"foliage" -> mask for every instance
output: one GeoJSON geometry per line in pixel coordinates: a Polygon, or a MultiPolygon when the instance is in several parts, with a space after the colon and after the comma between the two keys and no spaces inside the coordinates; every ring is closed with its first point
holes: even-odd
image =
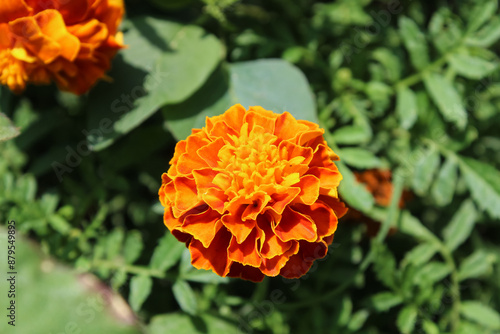
{"type": "MultiPolygon", "coordinates": [[[[87,95],[79,97],[60,92],[54,87],[31,87],[22,95],[13,95],[5,87],[0,90],[0,220],[16,220],[18,232],[38,242],[43,252],[82,273],[92,273],[126,299],[137,316],[138,331],[154,333],[313,333],[500,333],[500,248],[495,238],[500,232],[500,140],[498,136],[500,99],[499,64],[500,17],[497,0],[471,0],[451,2],[344,0],[331,1],[235,0],[157,0],[143,1],[129,0],[123,29],[128,48],[118,55],[109,74],[113,81],[100,83],[87,95]],[[175,240],[162,223],[163,210],[157,198],[161,174],[167,170],[176,140],[185,138],[193,127],[200,127],[206,117],[221,113],[234,102],[291,112],[295,117],[319,122],[331,147],[342,157],[338,165],[344,177],[339,192],[348,205],[383,225],[375,239],[368,239],[364,224],[342,219],[328,255],[299,280],[267,279],[259,284],[224,278],[192,268],[184,245],[175,240]],[[388,209],[377,206],[371,193],[357,182],[353,172],[370,168],[386,168],[393,171],[394,197],[388,209]],[[397,205],[403,190],[412,191],[412,198],[403,209],[397,205]],[[398,229],[395,235],[386,237],[390,227],[398,229]]],[[[19,287],[23,296],[34,290],[29,281],[19,287]]],[[[62,332],[63,325],[53,322],[46,331],[62,332]]],[[[22,262],[35,261],[33,254],[18,259],[22,262]]],[[[66,299],[55,301],[64,310],[66,299]]]]}

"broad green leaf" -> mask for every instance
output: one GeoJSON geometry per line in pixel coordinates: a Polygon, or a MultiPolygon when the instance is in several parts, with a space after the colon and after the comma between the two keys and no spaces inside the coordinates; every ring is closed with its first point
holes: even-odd
{"type": "Polygon", "coordinates": [[[200,269],[194,269],[186,272],[181,275],[182,279],[189,281],[201,283],[228,283],[230,278],[224,277],[219,276],[211,271],[200,269]]]}
{"type": "Polygon", "coordinates": [[[402,263],[407,264],[411,264],[415,266],[419,266],[427,262],[436,254],[437,250],[436,246],[432,243],[423,243],[415,247],[410,251],[406,254],[402,262],[402,263]]]}
{"type": "Polygon", "coordinates": [[[347,327],[350,331],[355,332],[362,328],[363,326],[370,314],[368,310],[364,309],[362,309],[353,314],[351,318],[347,327]]]}
{"type": "Polygon", "coordinates": [[[431,193],[433,198],[438,206],[443,206],[448,205],[452,201],[455,189],[457,178],[457,165],[456,160],[448,158],[444,163],[441,168],[435,181],[431,189],[431,193]]]}
{"type": "Polygon", "coordinates": [[[306,120],[318,123],[315,103],[310,87],[303,73],[299,69],[285,61],[277,59],[268,59],[236,63],[228,66],[228,74],[222,68],[215,72],[206,84],[190,98],[181,104],[168,105],[163,108],[163,114],[167,122],[167,126],[177,139],[184,139],[190,134],[192,128],[202,128],[205,124],[205,118],[221,114],[234,104],[240,103],[246,108],[253,106],[259,106],[277,113],[288,111],[297,119],[306,120]]]}
{"type": "Polygon", "coordinates": [[[461,157],[459,166],[465,181],[471,193],[472,197],[476,203],[481,209],[486,211],[494,218],[500,218],[500,196],[500,172],[492,166],[474,159],[463,157],[461,157]]]}
{"type": "Polygon", "coordinates": [[[403,211],[401,215],[400,220],[398,226],[401,232],[411,235],[418,239],[425,240],[433,242],[435,241],[435,237],[433,233],[422,224],[417,218],[413,216],[407,211],[403,211]]]}
{"type": "Polygon", "coordinates": [[[424,83],[429,94],[443,116],[445,120],[454,123],[460,130],[464,129],[467,123],[467,114],[462,103],[462,99],[452,83],[445,78],[441,74],[431,73],[424,76],[424,83]]]}
{"type": "Polygon", "coordinates": [[[496,12],[498,8],[498,0],[488,0],[486,1],[480,1],[473,9],[470,13],[469,20],[467,27],[467,32],[472,32],[477,30],[491,18],[496,12]]]}
{"type": "Polygon", "coordinates": [[[433,322],[427,319],[424,319],[422,324],[426,334],[441,334],[439,327],[433,322]]]}
{"type": "Polygon", "coordinates": [[[183,311],[191,315],[195,315],[198,311],[197,302],[196,297],[190,285],[186,282],[182,280],[177,280],[172,287],[172,291],[179,305],[183,311]]]}
{"type": "Polygon", "coordinates": [[[431,286],[435,283],[442,280],[452,272],[452,268],[448,264],[440,262],[430,262],[423,266],[416,274],[413,279],[414,283],[418,285],[425,286],[431,286]]]}
{"type": "Polygon", "coordinates": [[[500,37],[500,17],[494,16],[488,23],[488,24],[481,29],[476,33],[470,37],[466,39],[467,44],[471,46],[475,46],[487,48],[494,44],[500,37]]]}
{"type": "Polygon", "coordinates": [[[497,70],[498,65],[478,57],[464,54],[452,54],[449,59],[451,65],[456,72],[461,75],[467,78],[475,80],[479,80],[497,70]]]}
{"type": "Polygon", "coordinates": [[[169,269],[176,264],[179,260],[183,252],[186,248],[184,244],[178,241],[171,233],[167,232],[163,238],[161,239],[152,256],[151,261],[151,268],[160,270],[165,271],[169,269]]]}
{"type": "Polygon", "coordinates": [[[333,135],[333,139],[336,144],[348,144],[346,145],[354,144],[358,144],[365,143],[370,140],[372,135],[370,131],[366,127],[357,125],[353,125],[351,126],[345,126],[338,129],[334,130],[333,135]]]}
{"type": "Polygon", "coordinates": [[[372,296],[370,299],[370,303],[378,312],[382,312],[387,311],[395,306],[399,305],[403,302],[402,298],[398,295],[397,295],[392,292],[383,292],[372,296]]]}
{"type": "Polygon", "coordinates": [[[139,17],[131,20],[131,27],[125,35],[125,42],[128,46],[115,60],[109,76],[113,78],[114,83],[101,83],[90,93],[88,109],[89,119],[86,131],[88,141],[94,150],[100,150],[110,145],[117,138],[135,128],[164,105],[183,102],[202,86],[223,58],[222,48],[218,40],[197,26],[188,26],[162,19],[162,20],[151,17],[139,17]],[[199,58],[200,50],[202,50],[203,56],[199,58]]]}
{"type": "Polygon", "coordinates": [[[416,121],[418,116],[417,103],[417,99],[415,93],[411,89],[406,87],[402,87],[397,90],[397,98],[396,113],[400,121],[401,125],[404,129],[410,129],[416,121]]]}
{"type": "Polygon", "coordinates": [[[412,19],[405,17],[401,17],[399,21],[399,27],[402,38],[406,48],[409,52],[412,63],[416,69],[423,70],[429,63],[429,55],[427,43],[425,36],[420,30],[418,26],[412,19]]]}
{"type": "Polygon", "coordinates": [[[477,219],[477,212],[472,200],[468,199],[463,202],[461,206],[455,214],[449,224],[444,228],[443,233],[444,241],[446,246],[452,251],[453,251],[465,241],[470,235],[473,229],[477,219]]]}
{"type": "Polygon", "coordinates": [[[11,120],[4,114],[0,112],[0,142],[8,140],[13,138],[19,135],[20,133],[19,128],[15,127],[11,120]]]}
{"type": "Polygon", "coordinates": [[[414,305],[407,305],[400,311],[397,319],[396,323],[400,331],[404,334],[411,333],[413,330],[415,326],[418,312],[414,305]]]}
{"type": "Polygon", "coordinates": [[[483,250],[477,250],[461,262],[458,275],[459,280],[464,280],[472,278],[478,278],[485,275],[492,270],[492,265],[496,259],[494,255],[488,253],[483,250]]]}
{"type": "Polygon", "coordinates": [[[170,313],[168,314],[160,315],[153,317],[149,326],[149,333],[154,334],[161,334],[172,333],[183,334],[200,333],[200,325],[203,330],[203,334],[240,333],[244,330],[247,331],[252,330],[251,326],[243,320],[237,324],[227,319],[208,314],[201,314],[198,319],[182,313],[170,313]]]}
{"type": "Polygon", "coordinates": [[[123,249],[125,262],[131,264],[135,262],[139,257],[141,253],[143,248],[143,244],[142,237],[140,232],[136,230],[131,230],[133,231],[128,232],[125,241],[123,249]]]}
{"type": "Polygon", "coordinates": [[[130,282],[130,292],[129,301],[132,308],[136,312],[140,310],[142,305],[149,295],[150,295],[152,287],[152,281],[151,277],[144,275],[137,275],[132,278],[130,282]]]}
{"type": "Polygon", "coordinates": [[[468,319],[484,326],[488,328],[496,330],[500,329],[500,314],[496,311],[490,307],[478,301],[464,301],[461,305],[461,313],[464,318],[468,319]]]}
{"type": "Polygon", "coordinates": [[[412,180],[412,184],[413,188],[418,195],[423,196],[427,194],[430,185],[434,178],[435,172],[439,165],[440,161],[440,157],[439,153],[436,149],[431,147],[424,153],[416,163],[414,170],[414,175],[412,180]]]}
{"type": "MultiPolygon", "coordinates": [[[[87,273],[83,274],[71,269],[68,265],[60,263],[49,257],[44,256],[45,252],[31,240],[25,239],[19,232],[16,236],[15,252],[17,277],[15,282],[16,290],[16,295],[14,299],[16,304],[16,318],[15,327],[8,324],[7,309],[9,300],[7,296],[10,287],[7,274],[7,263],[0,260],[3,272],[0,287],[3,312],[0,324],[0,333],[45,333],[50,334],[73,333],[140,334],[139,329],[133,325],[136,321],[133,313],[121,296],[115,293],[93,275],[87,273]]],[[[0,248],[6,262],[7,238],[7,230],[0,225],[0,248]]]]}
{"type": "Polygon", "coordinates": [[[341,156],[343,161],[348,165],[358,168],[363,169],[367,169],[379,167],[381,166],[381,161],[371,152],[367,150],[360,148],[342,148],[340,152],[337,153],[341,156]]]}
{"type": "Polygon", "coordinates": [[[345,201],[351,206],[363,212],[369,211],[373,207],[374,203],[374,199],[372,195],[365,187],[365,186],[358,182],[353,174],[350,169],[341,162],[339,160],[336,164],[344,179],[340,182],[339,191],[345,201]]]}

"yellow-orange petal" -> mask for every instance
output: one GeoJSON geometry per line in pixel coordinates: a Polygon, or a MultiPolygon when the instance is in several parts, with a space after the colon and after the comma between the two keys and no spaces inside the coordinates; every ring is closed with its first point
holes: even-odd
{"type": "Polygon", "coordinates": [[[12,21],[16,19],[30,15],[31,9],[24,0],[0,0],[0,23],[6,23],[12,21]]]}
{"type": "Polygon", "coordinates": [[[317,236],[317,229],[315,224],[306,216],[300,213],[289,207],[284,210],[280,223],[279,221],[274,229],[275,234],[283,241],[298,240],[316,241],[317,236]]]}
{"type": "Polygon", "coordinates": [[[180,229],[183,232],[187,233],[191,235],[202,243],[205,248],[208,248],[214,238],[216,234],[222,226],[220,219],[220,215],[210,209],[204,211],[199,213],[197,212],[187,215],[180,229]]]}
{"type": "Polygon", "coordinates": [[[240,243],[238,243],[235,237],[232,238],[229,245],[228,252],[228,257],[229,259],[242,264],[254,267],[260,267],[262,259],[258,251],[257,239],[258,235],[257,229],[253,229],[252,231],[244,241],[240,243]]]}
{"type": "Polygon", "coordinates": [[[228,273],[230,268],[231,262],[228,258],[227,254],[227,250],[232,235],[225,229],[221,227],[209,247],[204,247],[202,243],[194,238],[189,244],[189,249],[191,253],[191,262],[194,267],[199,269],[212,270],[220,276],[225,277],[228,273]]]}

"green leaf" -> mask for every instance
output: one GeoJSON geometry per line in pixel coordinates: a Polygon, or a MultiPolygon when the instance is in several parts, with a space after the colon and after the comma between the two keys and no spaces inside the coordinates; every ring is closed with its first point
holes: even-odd
{"type": "Polygon", "coordinates": [[[423,243],[415,247],[410,251],[406,254],[402,262],[406,265],[407,264],[411,264],[415,266],[419,266],[427,262],[436,254],[437,250],[436,246],[432,243],[423,243]]]}
{"type": "Polygon", "coordinates": [[[463,317],[470,320],[482,325],[490,329],[496,330],[500,329],[500,314],[496,311],[488,306],[485,305],[478,301],[464,301],[461,305],[461,312],[463,317]]]}
{"type": "Polygon", "coordinates": [[[487,1],[480,1],[473,9],[470,13],[469,20],[467,27],[467,32],[472,32],[477,30],[491,18],[496,12],[498,8],[498,0],[489,0],[487,1]]]}
{"type": "Polygon", "coordinates": [[[406,87],[402,87],[397,90],[397,98],[396,113],[400,121],[401,125],[404,129],[409,129],[413,126],[417,119],[418,114],[417,105],[417,99],[415,93],[411,89],[406,87]]]}
{"type": "Polygon", "coordinates": [[[401,35],[403,39],[404,44],[410,55],[411,61],[415,68],[421,70],[425,68],[429,63],[429,55],[427,43],[425,36],[420,30],[418,26],[412,19],[405,17],[401,17],[399,21],[399,26],[401,35]]]}
{"type": "Polygon", "coordinates": [[[129,301],[132,308],[136,312],[140,310],[142,305],[149,295],[150,295],[152,287],[152,281],[151,277],[144,275],[138,275],[131,278],[130,283],[130,292],[129,301]]]}
{"type": "Polygon", "coordinates": [[[442,280],[452,272],[452,268],[448,264],[440,262],[430,262],[421,268],[416,274],[413,279],[414,283],[423,286],[431,286],[435,283],[442,280]]]}
{"type": "Polygon", "coordinates": [[[164,105],[183,102],[202,86],[223,58],[223,51],[218,39],[196,26],[188,26],[166,20],[149,17],[139,17],[131,20],[132,25],[125,35],[125,41],[128,46],[115,61],[109,76],[113,78],[114,83],[100,83],[89,95],[89,119],[87,129],[87,140],[94,150],[100,150],[112,144],[118,137],[129,132],[148,118],[164,105]],[[202,49],[203,57],[196,56],[202,49]]]}
{"type": "Polygon", "coordinates": [[[464,54],[452,54],[449,59],[451,65],[456,72],[461,75],[467,78],[475,80],[479,80],[497,70],[498,69],[498,65],[478,57],[473,56],[464,54]]]}
{"type": "Polygon", "coordinates": [[[344,179],[340,182],[339,191],[345,201],[351,206],[363,212],[369,211],[373,207],[374,203],[374,199],[371,193],[360,183],[356,180],[354,175],[346,165],[339,161],[336,164],[344,179]]]}
{"type": "Polygon", "coordinates": [[[248,332],[251,328],[249,324],[245,323],[238,326],[230,320],[221,318],[210,314],[203,314],[195,318],[186,314],[178,313],[170,313],[153,317],[149,326],[149,333],[154,334],[159,334],[174,333],[183,334],[200,333],[200,329],[201,327],[204,334],[241,333],[242,329],[248,332]]]}
{"type": "Polygon", "coordinates": [[[477,250],[461,262],[458,275],[459,280],[464,280],[472,278],[478,278],[485,275],[492,270],[492,265],[496,259],[494,255],[488,253],[483,250],[477,250]]]}
{"type": "Polygon", "coordinates": [[[186,248],[184,244],[178,241],[172,234],[168,232],[160,241],[158,246],[156,247],[151,260],[151,268],[160,270],[165,271],[169,269],[176,264],[179,260],[183,252],[186,248]]]}
{"type": "Polygon", "coordinates": [[[194,269],[187,272],[181,275],[182,279],[189,281],[201,283],[212,283],[216,284],[223,283],[229,283],[229,277],[221,277],[211,271],[200,269],[194,269]]]}
{"type": "Polygon", "coordinates": [[[4,114],[0,112],[0,142],[8,140],[13,138],[19,135],[20,133],[19,128],[15,127],[11,120],[4,114]]]}
{"type": "Polygon", "coordinates": [[[403,302],[402,298],[398,295],[397,295],[392,292],[383,292],[372,296],[370,299],[370,303],[374,308],[376,310],[379,312],[383,312],[387,311],[395,306],[399,305],[403,302]]]}
{"type": "Polygon", "coordinates": [[[439,153],[435,148],[431,147],[425,152],[417,162],[414,169],[414,174],[413,178],[412,183],[413,188],[418,195],[423,196],[427,194],[430,185],[434,178],[435,172],[439,165],[440,161],[440,157],[439,153]]]}
{"type": "Polygon", "coordinates": [[[367,150],[360,148],[342,148],[338,153],[342,158],[343,161],[348,165],[358,168],[363,169],[375,168],[381,166],[381,161],[371,152],[367,150]]]}
{"type": "Polygon", "coordinates": [[[167,122],[167,127],[177,139],[182,140],[191,134],[191,129],[205,127],[205,118],[221,114],[234,104],[240,103],[246,108],[253,106],[261,106],[276,113],[289,112],[297,119],[307,120],[313,122],[318,123],[314,99],[307,80],[304,75],[299,69],[285,61],[277,59],[261,60],[237,63],[228,66],[228,74],[222,68],[215,72],[206,84],[190,98],[183,103],[174,105],[168,105],[163,108],[163,114],[167,122]]]}
{"type": "Polygon", "coordinates": [[[338,129],[334,130],[333,135],[333,139],[336,144],[348,144],[346,145],[355,144],[359,144],[368,142],[372,136],[371,132],[365,126],[353,125],[351,126],[345,126],[338,129]]]}
{"type": "Polygon", "coordinates": [[[413,216],[407,211],[403,211],[400,219],[398,225],[400,231],[407,234],[411,235],[418,239],[435,242],[435,238],[434,234],[421,223],[417,218],[413,216]]]}
{"type": "Polygon", "coordinates": [[[172,291],[179,305],[183,311],[191,315],[195,315],[197,312],[197,302],[196,297],[190,285],[186,282],[182,280],[177,280],[172,287],[172,291]]]}
{"type": "Polygon", "coordinates": [[[438,206],[443,206],[448,205],[452,201],[455,190],[457,179],[457,164],[454,159],[448,158],[444,163],[438,174],[438,175],[431,189],[431,193],[433,198],[438,206]]]}
{"type": "Polygon", "coordinates": [[[107,258],[111,260],[112,260],[120,254],[123,246],[123,242],[125,234],[123,229],[121,228],[116,228],[107,236],[106,241],[106,250],[107,258]]]}
{"type": "Polygon", "coordinates": [[[490,20],[486,26],[470,37],[466,39],[467,45],[480,47],[487,48],[494,44],[500,37],[500,17],[496,16],[490,20]]]}
{"type": "Polygon", "coordinates": [[[424,83],[429,94],[443,116],[445,120],[454,123],[460,130],[464,129],[467,123],[467,114],[462,103],[462,99],[452,83],[441,75],[436,73],[432,73],[424,76],[424,83]]]}
{"type": "Polygon", "coordinates": [[[424,329],[426,334],[439,334],[441,333],[439,328],[435,323],[430,321],[431,320],[424,319],[423,322],[423,329],[424,329]]]}
{"type": "Polygon", "coordinates": [[[124,245],[124,251],[123,249],[124,254],[125,262],[131,264],[135,262],[139,257],[141,253],[143,248],[143,244],[142,237],[140,232],[136,230],[131,230],[133,231],[128,232],[124,245]]]}
{"type": "Polygon", "coordinates": [[[463,157],[461,157],[459,166],[468,187],[474,200],[479,207],[487,212],[494,218],[500,218],[500,196],[500,172],[492,166],[474,159],[463,157]]]}
{"type": "Polygon", "coordinates": [[[384,245],[380,245],[376,246],[372,244],[373,250],[375,251],[374,258],[374,264],[373,268],[378,279],[380,281],[386,286],[393,289],[396,287],[396,261],[394,256],[388,248],[384,245]]]}
{"type": "Polygon", "coordinates": [[[417,318],[417,313],[418,315],[417,309],[412,305],[407,305],[399,312],[398,317],[396,323],[400,331],[404,334],[411,333],[413,330],[415,326],[417,318]]]}
{"type": "Polygon", "coordinates": [[[57,214],[53,214],[55,215],[51,215],[48,219],[48,222],[55,230],[64,235],[67,235],[71,229],[71,225],[63,218],[57,214]]]}
{"type": "Polygon", "coordinates": [[[363,326],[370,314],[368,310],[362,309],[353,314],[351,318],[347,327],[351,332],[355,332],[362,328],[363,326]]]}
{"type": "Polygon", "coordinates": [[[444,241],[446,246],[452,251],[453,251],[465,241],[470,235],[473,229],[477,219],[477,211],[471,199],[466,199],[453,217],[449,224],[444,228],[443,233],[444,241]]]}

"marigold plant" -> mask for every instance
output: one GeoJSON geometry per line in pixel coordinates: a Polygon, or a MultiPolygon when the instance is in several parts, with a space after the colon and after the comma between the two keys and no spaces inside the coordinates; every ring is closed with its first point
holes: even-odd
{"type": "Polygon", "coordinates": [[[195,129],[189,137],[177,144],[170,168],[162,177],[162,185],[159,191],[160,201],[165,208],[164,223],[179,241],[185,242],[190,251],[193,266],[200,269],[210,269],[220,276],[239,277],[253,281],[261,281],[265,275],[298,278],[307,272],[315,259],[324,257],[336,231],[338,220],[346,211],[344,204],[338,200],[337,188],[342,178],[334,162],[338,157],[327,145],[323,137],[323,130],[313,123],[296,119],[289,113],[277,114],[259,107],[251,107],[247,110],[240,105],[235,105],[220,116],[207,118],[204,129],[195,129]]]}
{"type": "Polygon", "coordinates": [[[98,79],[103,78],[110,67],[110,62],[118,50],[123,47],[122,35],[118,30],[124,11],[123,0],[79,0],[65,1],[47,0],[43,1],[27,0],[0,0],[0,83],[7,86],[13,91],[18,93],[24,90],[27,83],[48,84],[53,81],[63,90],[79,94],[85,93],[98,79]]]}

